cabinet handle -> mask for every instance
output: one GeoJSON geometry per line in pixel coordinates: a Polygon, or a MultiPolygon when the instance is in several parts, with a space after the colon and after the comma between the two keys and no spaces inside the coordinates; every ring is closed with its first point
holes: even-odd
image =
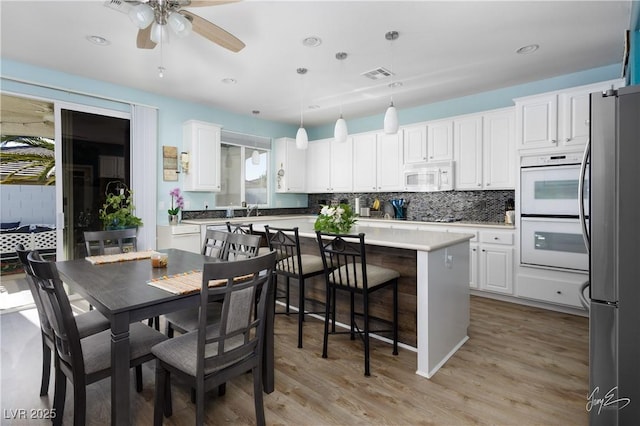
{"type": "Polygon", "coordinates": [[[486,252],[486,250],[484,249],[482,249],[482,252],[486,252]]]}
{"type": "Polygon", "coordinates": [[[551,141],[552,144],[556,144],[557,142],[557,140],[553,139],[551,141]]]}
{"type": "Polygon", "coordinates": [[[490,186],[491,184],[492,183],[488,182],[487,181],[486,186],[490,186]]]}
{"type": "Polygon", "coordinates": [[[473,252],[477,251],[477,249],[473,248],[472,250],[473,252]]]}
{"type": "Polygon", "coordinates": [[[481,187],[481,183],[477,183],[477,186],[480,187],[481,187]]]}
{"type": "Polygon", "coordinates": [[[562,291],[559,290],[555,292],[558,294],[559,295],[563,294],[562,293],[562,291]]]}
{"type": "Polygon", "coordinates": [[[494,240],[499,240],[499,237],[494,237],[494,240]]]}
{"type": "Polygon", "coordinates": [[[377,188],[375,186],[371,189],[375,190],[377,188]]]}

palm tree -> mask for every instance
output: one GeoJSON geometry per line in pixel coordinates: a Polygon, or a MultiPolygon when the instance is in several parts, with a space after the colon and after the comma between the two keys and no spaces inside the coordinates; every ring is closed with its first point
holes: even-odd
{"type": "Polygon", "coordinates": [[[46,185],[50,185],[55,183],[55,174],[53,173],[55,165],[54,143],[51,139],[40,137],[2,135],[0,141],[0,163],[2,166],[2,176],[0,180],[0,184],[9,184],[24,183],[36,181],[46,185]],[[21,147],[24,149],[13,149],[9,151],[8,148],[21,147]]]}

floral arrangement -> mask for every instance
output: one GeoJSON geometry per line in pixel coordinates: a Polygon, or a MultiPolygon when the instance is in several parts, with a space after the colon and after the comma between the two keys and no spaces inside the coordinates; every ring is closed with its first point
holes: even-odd
{"type": "Polygon", "coordinates": [[[334,207],[327,206],[323,206],[320,213],[314,225],[314,229],[317,231],[336,234],[343,234],[348,233],[356,221],[355,216],[349,204],[340,204],[334,207]]]}
{"type": "Polygon", "coordinates": [[[184,199],[179,188],[177,187],[170,191],[169,195],[171,196],[171,209],[167,210],[169,215],[177,215],[180,210],[184,208],[184,199]],[[175,206],[174,204],[175,201],[175,206]]]}

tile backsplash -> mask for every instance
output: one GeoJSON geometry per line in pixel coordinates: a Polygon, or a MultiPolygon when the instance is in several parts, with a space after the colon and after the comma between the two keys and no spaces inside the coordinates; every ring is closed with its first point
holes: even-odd
{"type": "Polygon", "coordinates": [[[454,221],[504,222],[505,208],[506,201],[515,199],[515,190],[492,190],[490,191],[453,191],[417,193],[413,192],[381,193],[309,194],[309,201],[310,213],[317,213],[319,206],[334,201],[346,201],[353,206],[355,196],[360,198],[360,207],[370,207],[376,198],[381,202],[381,210],[393,211],[389,200],[403,198],[407,207],[406,216],[407,220],[425,221],[456,220],[454,221]]]}

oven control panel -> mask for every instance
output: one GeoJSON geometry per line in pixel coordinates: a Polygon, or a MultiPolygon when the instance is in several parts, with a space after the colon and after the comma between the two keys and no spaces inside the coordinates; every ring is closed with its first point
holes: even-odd
{"type": "Polygon", "coordinates": [[[555,165],[578,164],[582,163],[582,154],[578,153],[568,153],[566,154],[545,155],[531,156],[525,156],[521,158],[521,167],[527,167],[544,166],[555,165]]]}

